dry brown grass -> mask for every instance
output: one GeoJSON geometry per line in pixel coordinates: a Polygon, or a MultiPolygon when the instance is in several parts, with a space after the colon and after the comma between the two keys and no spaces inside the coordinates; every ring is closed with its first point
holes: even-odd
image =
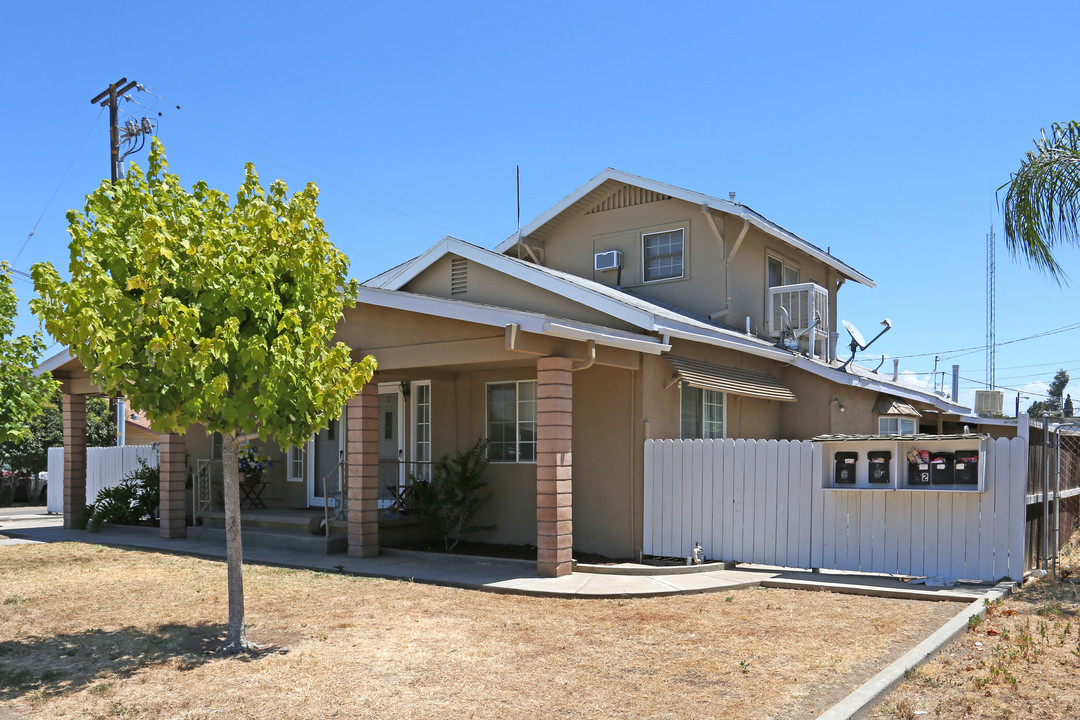
{"type": "MultiPolygon", "coordinates": [[[[1030,582],[1002,603],[989,606],[985,620],[971,622],[967,633],[929,661],[908,674],[908,679],[882,702],[870,718],[916,718],[949,718],[1075,720],[1080,714],[1080,584],[1043,580],[1030,582]]],[[[1063,557],[1064,576],[1075,576],[1080,570],[1080,554],[1075,547],[1063,557]]]]}
{"type": "Polygon", "coordinates": [[[226,569],[218,562],[76,544],[0,547],[0,718],[432,718],[812,718],[954,615],[958,605],[783,590],[748,589],[729,593],[618,601],[541,599],[290,570],[248,566],[245,572],[251,638],[279,646],[255,658],[224,659],[212,654],[224,633],[226,569]]]}

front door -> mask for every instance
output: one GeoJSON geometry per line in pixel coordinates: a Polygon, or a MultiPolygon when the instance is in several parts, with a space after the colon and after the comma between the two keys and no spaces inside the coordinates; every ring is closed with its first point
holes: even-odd
{"type": "Polygon", "coordinates": [[[396,384],[388,384],[379,388],[379,419],[378,423],[379,443],[379,498],[390,499],[389,486],[401,486],[404,482],[404,452],[402,425],[402,408],[401,395],[396,384]]]}
{"type": "Polygon", "coordinates": [[[342,431],[340,422],[336,419],[331,421],[328,427],[316,434],[308,444],[308,502],[309,506],[324,507],[325,495],[328,489],[332,497],[338,493],[343,475],[339,461],[342,444],[342,431]]]}

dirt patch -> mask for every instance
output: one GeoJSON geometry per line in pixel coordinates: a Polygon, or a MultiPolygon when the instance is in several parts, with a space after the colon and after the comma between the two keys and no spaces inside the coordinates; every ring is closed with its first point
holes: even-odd
{"type": "Polygon", "coordinates": [[[626,600],[545,599],[258,566],[245,568],[250,639],[277,647],[254,657],[227,659],[215,655],[226,615],[225,568],[220,562],[70,543],[9,547],[0,556],[0,708],[33,718],[129,717],[134,718],[508,718],[812,718],[956,614],[958,605],[787,590],[753,588],[726,593],[626,600]]]}
{"type": "MultiPolygon", "coordinates": [[[[876,718],[1027,718],[1043,720],[1074,720],[1080,716],[1080,697],[1077,692],[1077,678],[1080,673],[1080,584],[1046,580],[1029,582],[1005,601],[988,606],[985,620],[971,620],[968,632],[930,660],[909,673],[904,683],[880,703],[869,717],[876,718]]],[[[1074,549],[1064,557],[1063,575],[1072,575],[1080,569],[1080,554],[1074,549]]]]}

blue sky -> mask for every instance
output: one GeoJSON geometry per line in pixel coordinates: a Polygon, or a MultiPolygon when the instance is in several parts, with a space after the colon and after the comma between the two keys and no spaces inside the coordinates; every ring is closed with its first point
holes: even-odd
{"type": "MultiPolygon", "coordinates": [[[[993,221],[998,231],[997,339],[1009,341],[1077,324],[1073,311],[1080,275],[1080,252],[1069,248],[1058,255],[1074,283],[1062,289],[1007,256],[995,196],[1043,126],[1080,117],[1080,52],[1074,38],[1080,5],[1050,2],[1033,9],[1016,3],[432,3],[200,3],[147,4],[108,12],[92,4],[40,2],[11,5],[0,31],[0,59],[6,69],[5,106],[0,256],[24,271],[46,259],[66,271],[68,242],[64,213],[108,175],[107,116],[88,100],[123,75],[148,87],[120,110],[157,121],[173,169],[188,186],[200,178],[232,194],[242,178],[243,162],[252,159],[265,182],[281,177],[294,189],[313,178],[323,190],[321,213],[334,242],[351,257],[354,277],[365,279],[416,255],[448,233],[490,248],[516,229],[515,166],[520,165],[523,224],[608,166],[721,197],[728,194],[864,272],[879,284],[874,290],[847,284],[840,293],[839,314],[872,336],[885,315],[895,327],[872,347],[927,380],[940,354],[939,370],[961,364],[961,401],[969,402],[985,377],[985,237],[993,221]]],[[[1059,367],[1075,376],[1068,390],[1080,401],[1080,328],[998,348],[997,384],[1039,392],[1059,367]]],[[[18,332],[38,327],[23,303],[18,332]]],[[[22,301],[33,293],[29,283],[15,281],[22,301]]]]}

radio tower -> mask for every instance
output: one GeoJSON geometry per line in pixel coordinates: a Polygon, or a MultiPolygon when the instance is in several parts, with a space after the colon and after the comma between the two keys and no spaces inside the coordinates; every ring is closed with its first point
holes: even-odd
{"type": "Polygon", "coordinates": [[[995,258],[995,236],[992,223],[990,232],[987,236],[986,291],[986,356],[985,360],[986,374],[986,386],[988,390],[994,390],[996,383],[995,373],[996,351],[995,316],[996,275],[995,258]]]}

